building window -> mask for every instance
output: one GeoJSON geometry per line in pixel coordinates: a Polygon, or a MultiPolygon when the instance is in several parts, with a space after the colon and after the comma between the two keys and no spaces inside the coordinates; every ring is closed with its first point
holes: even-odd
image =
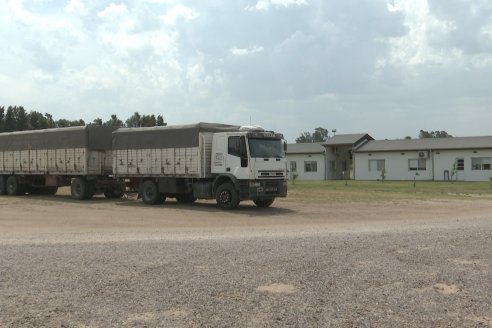
{"type": "Polygon", "coordinates": [[[489,158],[472,158],[472,170],[491,170],[491,168],[492,158],[488,157],[489,158]]]}
{"type": "Polygon", "coordinates": [[[307,172],[317,172],[317,162],[315,161],[305,161],[304,164],[304,171],[307,172]]]}
{"type": "Polygon", "coordinates": [[[290,172],[297,172],[297,162],[295,161],[290,161],[290,172]]]}
{"type": "Polygon", "coordinates": [[[372,160],[368,160],[369,166],[369,171],[371,172],[382,171],[385,167],[385,160],[371,159],[372,160]]]}
{"type": "Polygon", "coordinates": [[[410,171],[425,171],[426,169],[426,159],[409,159],[408,162],[408,166],[410,171]]]}
{"type": "Polygon", "coordinates": [[[463,171],[464,169],[464,160],[463,158],[460,158],[456,159],[456,170],[459,171],[463,171]]]}

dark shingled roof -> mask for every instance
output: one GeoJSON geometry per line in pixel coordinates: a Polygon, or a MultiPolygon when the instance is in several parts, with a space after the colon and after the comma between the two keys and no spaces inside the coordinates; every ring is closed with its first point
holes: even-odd
{"type": "Polygon", "coordinates": [[[295,143],[293,144],[288,144],[286,153],[289,154],[305,154],[322,153],[325,151],[325,147],[320,143],[295,143]]]}

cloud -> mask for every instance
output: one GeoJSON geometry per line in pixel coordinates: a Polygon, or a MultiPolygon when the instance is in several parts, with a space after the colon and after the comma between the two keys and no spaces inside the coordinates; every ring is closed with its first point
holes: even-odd
{"type": "Polygon", "coordinates": [[[84,3],[80,0],[69,0],[67,4],[64,8],[64,11],[68,13],[75,13],[81,15],[86,15],[87,13],[87,9],[84,3]]]}
{"type": "Polygon", "coordinates": [[[264,51],[264,47],[256,45],[253,46],[248,48],[243,48],[231,47],[233,48],[229,49],[230,53],[231,53],[236,56],[243,56],[261,52],[264,51]]]}
{"type": "Polygon", "coordinates": [[[179,5],[171,8],[167,10],[165,14],[160,17],[164,23],[164,24],[169,25],[176,25],[180,19],[186,22],[190,21],[199,17],[199,13],[192,9],[185,6],[179,5]]]}
{"type": "Polygon", "coordinates": [[[118,4],[110,3],[106,8],[98,13],[98,17],[103,18],[107,18],[113,16],[124,14],[128,13],[128,9],[126,5],[122,3],[118,4]]]}
{"type": "Polygon", "coordinates": [[[258,0],[256,4],[251,6],[251,5],[247,6],[245,10],[252,11],[267,11],[271,9],[273,6],[273,8],[277,8],[281,7],[286,8],[294,6],[307,6],[308,2],[305,0],[258,0]]]}

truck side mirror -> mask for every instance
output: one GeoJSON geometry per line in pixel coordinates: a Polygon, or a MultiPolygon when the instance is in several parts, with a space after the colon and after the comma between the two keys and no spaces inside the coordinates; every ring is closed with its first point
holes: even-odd
{"type": "Polygon", "coordinates": [[[248,167],[248,158],[247,153],[246,140],[244,136],[243,135],[240,139],[240,148],[239,150],[241,163],[241,167],[248,167]]]}
{"type": "Polygon", "coordinates": [[[284,152],[287,152],[287,141],[286,143],[284,140],[283,145],[284,152]]]}

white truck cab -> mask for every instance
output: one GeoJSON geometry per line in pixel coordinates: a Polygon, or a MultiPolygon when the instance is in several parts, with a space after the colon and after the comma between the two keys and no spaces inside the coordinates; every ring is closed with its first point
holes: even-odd
{"type": "Polygon", "coordinates": [[[228,179],[226,190],[222,193],[225,204],[220,204],[221,194],[219,189],[224,183],[217,184],[216,192],[218,204],[224,208],[235,207],[242,200],[253,200],[259,207],[266,207],[272,204],[276,197],[285,197],[287,192],[287,183],[286,179],[287,173],[283,135],[269,131],[265,131],[259,127],[242,127],[238,132],[225,132],[215,133],[213,137],[211,171],[216,177],[216,181],[228,179]]]}

